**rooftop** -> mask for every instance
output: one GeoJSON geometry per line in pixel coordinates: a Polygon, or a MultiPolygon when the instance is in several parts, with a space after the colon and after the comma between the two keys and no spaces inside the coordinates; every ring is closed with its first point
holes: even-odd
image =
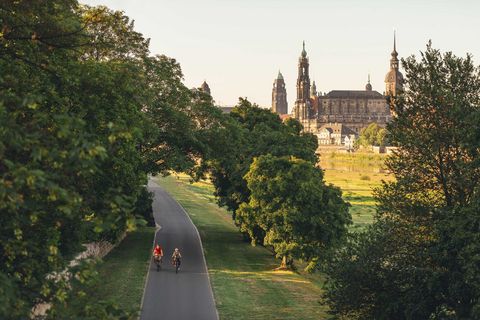
{"type": "Polygon", "coordinates": [[[382,94],[376,91],[354,90],[333,90],[328,93],[325,97],[330,98],[334,98],[355,99],[380,99],[385,98],[382,94]]]}

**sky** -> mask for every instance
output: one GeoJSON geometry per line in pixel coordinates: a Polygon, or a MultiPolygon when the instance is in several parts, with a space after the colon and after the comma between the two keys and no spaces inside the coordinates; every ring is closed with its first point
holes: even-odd
{"type": "Polygon", "coordinates": [[[311,0],[80,0],[81,4],[104,5],[116,10],[121,10],[135,22],[135,29],[151,40],[150,47],[152,54],[164,54],[177,60],[182,67],[185,83],[188,87],[199,87],[205,79],[209,85],[216,104],[228,106],[235,105],[242,96],[264,107],[270,107],[273,81],[281,70],[286,83],[288,104],[291,111],[295,100],[297,65],[304,40],[310,63],[310,80],[315,80],[318,91],[325,92],[332,90],[363,90],[370,73],[373,89],[383,93],[385,87],[384,78],[389,69],[390,54],[393,46],[393,33],[396,29],[398,57],[406,57],[424,50],[430,38],[434,47],[461,56],[471,53],[476,64],[480,64],[480,0],[398,0],[339,0],[333,1],[311,0]]]}

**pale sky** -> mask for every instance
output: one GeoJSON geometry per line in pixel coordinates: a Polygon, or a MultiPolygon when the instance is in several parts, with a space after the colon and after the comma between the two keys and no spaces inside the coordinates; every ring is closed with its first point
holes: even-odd
{"type": "Polygon", "coordinates": [[[393,29],[397,34],[397,49],[400,57],[405,57],[425,49],[426,44],[430,38],[434,47],[463,56],[468,52],[473,54],[475,63],[480,65],[480,1],[470,0],[405,0],[401,1],[379,0],[340,0],[334,1],[305,0],[79,0],[92,6],[102,4],[114,9],[123,11],[135,21],[135,29],[151,40],[150,50],[154,54],[163,54],[175,58],[181,65],[187,87],[198,87],[205,79],[209,85],[214,99],[220,105],[235,105],[241,96],[264,107],[270,107],[272,84],[280,69],[285,78],[289,110],[294,106],[297,66],[304,39],[310,63],[310,79],[316,81],[317,89],[322,92],[333,90],[363,90],[370,72],[373,90],[384,92],[384,78],[389,69],[389,61],[393,43],[393,29]]]}

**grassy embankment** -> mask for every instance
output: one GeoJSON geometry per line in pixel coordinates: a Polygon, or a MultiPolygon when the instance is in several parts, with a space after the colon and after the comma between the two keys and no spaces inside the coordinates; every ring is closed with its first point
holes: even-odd
{"type": "Polygon", "coordinates": [[[140,227],[135,231],[128,234],[126,238],[103,259],[103,262],[99,263],[97,269],[100,281],[95,290],[89,293],[92,300],[109,300],[126,310],[134,312],[139,312],[150,257],[155,230],[155,227],[140,227]]]}
{"type": "Polygon", "coordinates": [[[181,175],[177,177],[158,178],[157,182],[171,194],[187,211],[200,232],[219,314],[222,320],[235,319],[327,319],[326,308],[320,302],[322,275],[308,275],[282,271],[274,271],[279,263],[268,250],[260,246],[254,247],[243,241],[238,229],[233,225],[231,217],[229,213],[215,204],[212,186],[205,182],[190,184],[187,176],[181,175]]]}
{"type": "Polygon", "coordinates": [[[323,153],[320,157],[320,165],[325,171],[325,181],[341,188],[343,193],[343,198],[351,204],[350,212],[352,216],[354,224],[351,229],[360,229],[373,222],[373,216],[375,212],[375,202],[373,196],[373,188],[380,187],[382,180],[390,181],[394,178],[383,171],[383,167],[386,156],[378,154],[366,153],[343,154],[339,153],[323,153]]]}

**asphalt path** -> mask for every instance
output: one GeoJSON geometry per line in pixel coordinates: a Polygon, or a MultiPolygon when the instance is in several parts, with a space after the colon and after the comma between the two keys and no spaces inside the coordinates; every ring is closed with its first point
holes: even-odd
{"type": "Polygon", "coordinates": [[[140,319],[145,320],[159,319],[166,320],[217,320],[218,316],[208,275],[208,271],[206,266],[200,237],[197,230],[182,207],[166,192],[150,179],[148,187],[150,191],[154,193],[153,212],[156,223],[161,227],[156,233],[154,241],[162,246],[164,253],[162,268],[158,273],[152,258],[149,269],[142,304],[140,319]],[[175,274],[175,268],[170,262],[170,258],[175,248],[179,248],[182,258],[179,274],[175,274]]]}

